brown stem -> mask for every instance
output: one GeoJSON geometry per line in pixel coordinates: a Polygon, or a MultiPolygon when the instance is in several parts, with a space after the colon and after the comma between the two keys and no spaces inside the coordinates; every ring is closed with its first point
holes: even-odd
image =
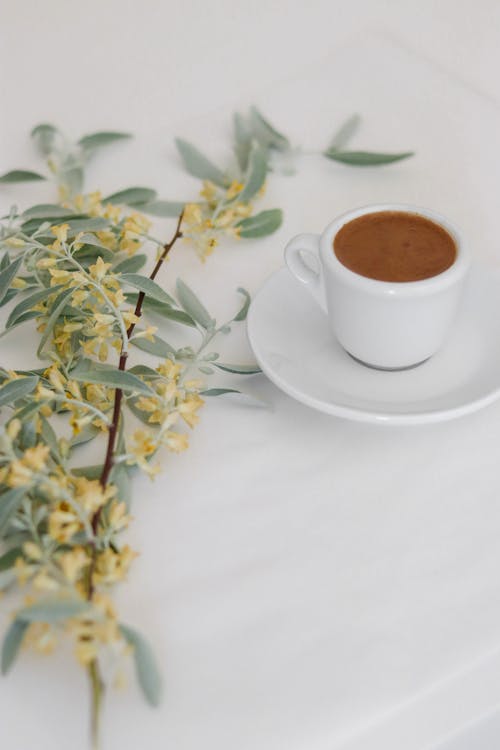
{"type": "MultiPolygon", "coordinates": [[[[94,658],[87,668],[91,686],[91,732],[93,749],[97,750],[99,745],[99,731],[100,711],[104,689],[104,685],[101,677],[98,660],[94,658]]],[[[105,458],[99,484],[104,488],[108,483],[110,474],[113,466],[115,449],[120,417],[123,394],[123,390],[118,387],[115,391],[112,421],[109,431],[105,458]]],[[[175,243],[182,235],[180,229],[183,217],[183,212],[181,212],[174,235],[170,241],[164,245],[163,250],[149,278],[154,280],[168,254],[175,243]]],[[[87,580],[87,597],[89,601],[93,598],[95,590],[94,577],[97,558],[97,545],[91,541],[92,553],[87,580]]],[[[92,530],[96,536],[102,511],[102,505],[94,514],[91,521],[92,530]]],[[[136,303],[135,314],[139,319],[142,314],[142,307],[145,296],[144,292],[140,292],[136,303]]],[[[126,370],[127,353],[121,350],[118,368],[121,372],[126,370]]],[[[127,338],[130,339],[135,327],[135,323],[131,323],[127,331],[127,338]]]]}

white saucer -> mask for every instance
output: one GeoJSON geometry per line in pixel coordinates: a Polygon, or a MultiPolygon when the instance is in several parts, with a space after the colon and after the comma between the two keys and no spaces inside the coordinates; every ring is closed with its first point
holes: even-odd
{"type": "Polygon", "coordinates": [[[385,372],[371,369],[353,360],[339,345],[330,330],[327,319],[305,289],[295,280],[287,269],[279,270],[268,279],[253,301],[248,316],[249,339],[259,365],[272,382],[293,398],[325,413],[359,421],[398,424],[415,424],[441,421],[461,416],[483,407],[500,397],[500,273],[476,266],[468,279],[458,318],[444,348],[429,360],[414,369],[396,372],[385,372]]]}

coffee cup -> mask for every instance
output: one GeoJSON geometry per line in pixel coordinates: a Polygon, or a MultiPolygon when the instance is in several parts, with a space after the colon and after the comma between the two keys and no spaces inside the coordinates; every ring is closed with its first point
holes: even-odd
{"type": "MultiPolygon", "coordinates": [[[[291,273],[309,292],[327,315],[333,333],[345,351],[355,359],[368,366],[385,370],[398,370],[413,367],[426,361],[442,347],[456,314],[470,261],[460,233],[446,218],[431,210],[404,204],[382,204],[363,207],[344,213],[329,224],[322,234],[300,234],[288,242],[285,251],[285,262],[291,273]],[[425,278],[404,281],[384,280],[374,277],[378,272],[370,270],[360,273],[348,267],[337,256],[334,246],[341,230],[362,217],[370,217],[377,221],[377,214],[385,215],[414,217],[414,233],[410,236],[418,239],[419,224],[430,223],[446,234],[454,250],[446,268],[425,278]]],[[[368,240],[365,255],[370,253],[369,221],[363,231],[368,240]]],[[[379,242],[378,251],[385,250],[374,233],[373,244],[379,242]]],[[[427,249],[432,259],[432,242],[427,249]]],[[[418,242],[414,255],[418,259],[418,242]]]]}

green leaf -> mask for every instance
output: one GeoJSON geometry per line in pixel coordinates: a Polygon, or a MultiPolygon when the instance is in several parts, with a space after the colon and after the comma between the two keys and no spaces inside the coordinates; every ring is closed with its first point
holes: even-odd
{"type": "Polygon", "coordinates": [[[3,331],[0,335],[0,339],[11,332],[16,328],[25,322],[33,319],[39,317],[40,313],[35,311],[28,311],[21,315],[20,315],[16,322],[8,328],[3,331]]]}
{"type": "Polygon", "coordinates": [[[20,621],[16,619],[10,626],[6,634],[3,642],[1,660],[1,671],[3,675],[7,674],[13,665],[17,656],[29,623],[20,621]]]}
{"type": "Polygon", "coordinates": [[[102,474],[103,468],[103,464],[96,464],[83,467],[74,467],[71,472],[77,476],[82,476],[88,479],[98,479],[102,474]]]}
{"type": "Polygon", "coordinates": [[[241,171],[245,172],[248,166],[248,162],[252,143],[252,134],[247,124],[245,119],[240,113],[236,112],[233,117],[234,135],[234,151],[238,161],[241,171]]]}
{"type": "Polygon", "coordinates": [[[102,200],[103,203],[108,203],[134,206],[138,204],[146,203],[154,201],[158,193],[153,189],[141,187],[133,187],[113,193],[102,200]]]}
{"type": "Polygon", "coordinates": [[[210,329],[215,325],[214,321],[202,303],[194,293],[181,279],[177,279],[176,288],[179,301],[182,307],[191,317],[195,321],[206,330],[210,329]]]}
{"type": "Polygon", "coordinates": [[[228,183],[228,179],[224,173],[201,153],[195,146],[180,138],[176,138],[175,141],[183,162],[185,168],[191,175],[204,180],[208,180],[221,187],[227,187],[228,183]]]}
{"type": "Polygon", "coordinates": [[[46,344],[50,337],[57,322],[69,300],[72,294],[76,291],[77,287],[74,288],[63,290],[57,297],[52,308],[52,311],[48,319],[37,350],[37,357],[42,358],[46,344]]]}
{"type": "Polygon", "coordinates": [[[237,198],[238,202],[249,202],[259,190],[265,182],[267,171],[267,157],[265,149],[259,146],[254,146],[250,152],[248,170],[245,179],[245,185],[242,191],[238,194],[237,198]]]}
{"type": "Polygon", "coordinates": [[[60,135],[60,133],[56,127],[50,124],[42,123],[33,128],[31,135],[37,146],[39,153],[43,156],[48,156],[54,149],[54,144],[56,140],[60,135]]]}
{"type": "Polygon", "coordinates": [[[243,321],[246,319],[249,307],[251,302],[251,298],[249,294],[245,289],[240,287],[236,290],[245,297],[245,301],[243,305],[237,314],[233,319],[233,320],[238,322],[243,321]]]}
{"type": "Polygon", "coordinates": [[[76,435],[73,436],[70,441],[70,446],[73,447],[87,443],[94,439],[101,434],[101,430],[93,425],[92,424],[88,424],[76,435]]]}
{"type": "Polygon", "coordinates": [[[12,404],[19,399],[23,398],[34,390],[39,380],[37,376],[27,376],[11,381],[0,387],[0,408],[3,406],[12,404]]]}
{"type": "Polygon", "coordinates": [[[9,328],[17,322],[22,315],[31,310],[31,308],[48,298],[50,295],[55,294],[61,289],[63,285],[58,285],[53,287],[42,289],[25,298],[14,307],[9,316],[6,323],[6,328],[9,328]]]}
{"type": "Polygon", "coordinates": [[[11,568],[15,565],[15,562],[18,557],[23,557],[22,547],[16,547],[9,550],[0,557],[0,573],[11,568]]]}
{"type": "Polygon", "coordinates": [[[361,119],[358,114],[355,114],[346,120],[334,135],[326,151],[339,151],[344,148],[349,140],[358,128],[361,119]]]}
{"type": "Polygon", "coordinates": [[[29,208],[23,212],[22,217],[24,221],[31,219],[53,219],[66,217],[70,218],[75,215],[75,212],[68,208],[55,204],[38,204],[29,208]]]}
{"type": "Polygon", "coordinates": [[[40,415],[42,424],[41,431],[41,435],[46,445],[50,448],[52,455],[58,462],[61,458],[57,436],[54,430],[48,420],[42,415],[40,415]]]}
{"type": "Polygon", "coordinates": [[[125,139],[131,138],[132,134],[121,132],[103,131],[83,136],[78,142],[79,145],[87,151],[119,141],[125,139]]]}
{"type": "Polygon", "coordinates": [[[415,152],[389,153],[383,153],[360,151],[347,151],[341,152],[329,150],[324,153],[326,157],[332,160],[346,164],[356,166],[375,166],[382,165],[402,160],[413,156],[415,152]]]}
{"type": "Polygon", "coordinates": [[[160,676],[155,661],[153,653],[149,645],[144,639],[136,630],[124,625],[120,625],[119,628],[124,638],[133,648],[136,673],[139,684],[148,703],[153,706],[159,705],[162,689],[160,676]]]}
{"type": "Polygon", "coordinates": [[[0,537],[2,536],[8,527],[12,517],[17,511],[21,504],[22,500],[26,493],[27,489],[26,487],[17,487],[9,490],[0,495],[0,537]]]}
{"type": "Polygon", "coordinates": [[[8,290],[3,298],[0,302],[0,307],[2,307],[9,303],[19,292],[19,290],[14,289],[10,288],[12,289],[8,289],[8,290]]]}
{"type": "Polygon", "coordinates": [[[161,200],[158,200],[145,203],[136,204],[136,208],[142,212],[151,215],[164,218],[173,217],[178,217],[184,208],[186,202],[180,202],[161,200]]]}
{"type": "Polygon", "coordinates": [[[147,377],[150,379],[157,379],[161,377],[157,371],[152,368],[145,365],[135,365],[129,369],[129,373],[130,372],[139,376],[140,375],[147,377]]]}
{"type": "Polygon", "coordinates": [[[271,234],[281,226],[283,218],[283,213],[281,209],[270,209],[249,217],[242,220],[236,225],[240,230],[240,236],[246,238],[256,238],[265,236],[271,234]]]}
{"type": "Polygon", "coordinates": [[[91,606],[88,601],[77,599],[64,599],[53,597],[48,597],[45,599],[37,602],[20,610],[17,614],[17,620],[26,623],[37,622],[56,623],[64,620],[82,615],[91,610],[91,606]]]}
{"type": "Polygon", "coordinates": [[[110,224],[109,220],[99,217],[94,218],[72,219],[66,222],[69,225],[68,236],[73,236],[81,232],[91,232],[105,230],[110,224]]]}
{"type": "Polygon", "coordinates": [[[99,364],[87,359],[81,359],[78,364],[71,372],[71,377],[79,382],[101,384],[116,389],[118,388],[124,391],[142,393],[148,395],[153,395],[154,391],[141,380],[130,372],[122,371],[110,366],[99,364]]]}
{"type": "Polygon", "coordinates": [[[21,265],[23,260],[22,255],[8,265],[3,271],[0,272],[0,303],[7,293],[9,289],[11,283],[16,276],[19,269],[21,265]]]}
{"type": "Polygon", "coordinates": [[[263,146],[273,148],[282,151],[287,151],[290,147],[290,143],[288,139],[274,128],[263,116],[255,106],[251,106],[250,111],[251,119],[254,133],[257,139],[263,146]]]}
{"type": "Polygon", "coordinates": [[[154,281],[139,274],[131,273],[125,273],[121,275],[121,281],[126,283],[144,293],[148,297],[164,304],[170,304],[172,298],[154,281]]]}
{"type": "Polygon", "coordinates": [[[137,348],[150,354],[163,358],[171,357],[175,353],[175,349],[169,344],[161,338],[153,334],[153,342],[143,337],[139,338],[132,338],[131,343],[137,348]]]}
{"type": "Polygon", "coordinates": [[[79,164],[74,164],[73,161],[69,165],[60,170],[60,180],[68,189],[71,195],[76,195],[82,192],[84,176],[83,167],[79,164]]]}
{"type": "Polygon", "coordinates": [[[212,388],[200,392],[200,395],[206,397],[212,397],[227,396],[231,399],[241,403],[247,406],[251,406],[261,408],[266,408],[270,405],[265,402],[250,395],[236,389],[226,388],[212,388]]]}
{"type": "Polygon", "coordinates": [[[37,181],[45,180],[46,177],[38,173],[32,171],[24,170],[12,170],[0,176],[0,183],[4,184],[37,181]]]}
{"type": "Polygon", "coordinates": [[[170,305],[164,304],[145,298],[143,306],[146,309],[150,312],[178,323],[192,327],[196,327],[196,323],[188,314],[181,310],[175,309],[170,305]]]}
{"type": "Polygon", "coordinates": [[[147,261],[147,256],[144,254],[137,254],[121,261],[112,269],[114,273],[123,273],[132,272],[134,273],[138,271],[144,266],[147,261]]]}
{"type": "Polygon", "coordinates": [[[258,365],[248,365],[230,364],[226,364],[218,362],[214,362],[214,366],[221,370],[232,373],[244,375],[248,375],[257,374],[262,372],[258,365]]]}

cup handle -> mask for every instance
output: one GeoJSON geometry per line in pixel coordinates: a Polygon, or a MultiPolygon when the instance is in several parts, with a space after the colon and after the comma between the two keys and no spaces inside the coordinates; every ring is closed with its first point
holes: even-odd
{"type": "Polygon", "coordinates": [[[325,313],[328,313],[325,296],[322,266],[319,254],[320,236],[316,234],[309,233],[305,233],[295,236],[286,246],[284,255],[286,265],[294,277],[300,281],[309,292],[325,313]],[[304,261],[304,257],[311,257],[316,270],[304,261]]]}

